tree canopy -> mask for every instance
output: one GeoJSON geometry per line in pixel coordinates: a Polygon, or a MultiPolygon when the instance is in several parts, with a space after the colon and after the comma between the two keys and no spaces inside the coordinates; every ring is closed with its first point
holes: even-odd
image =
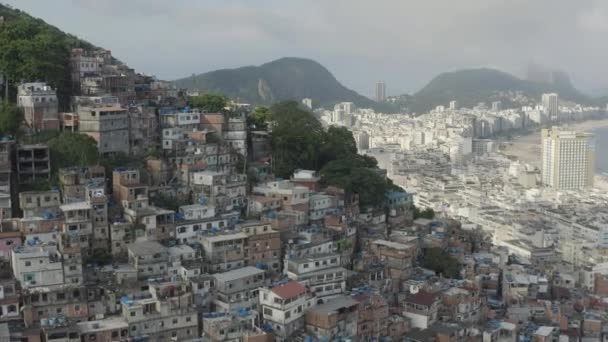
{"type": "Polygon", "coordinates": [[[53,169],[55,171],[61,168],[82,165],[89,165],[98,164],[99,158],[96,140],[84,134],[69,132],[62,132],[62,133],[50,139],[47,143],[50,150],[53,169]]]}
{"type": "Polygon", "coordinates": [[[208,112],[223,112],[228,103],[228,100],[226,96],[219,94],[203,94],[205,95],[190,97],[189,102],[190,106],[204,110],[208,112]]]}
{"type": "Polygon", "coordinates": [[[461,267],[457,259],[453,257],[446,251],[442,249],[437,247],[429,248],[424,250],[424,254],[421,263],[422,267],[430,269],[436,272],[436,274],[440,274],[447,278],[460,278],[461,267]]]}
{"type": "Polygon", "coordinates": [[[349,158],[357,155],[357,146],[352,134],[348,129],[344,127],[330,126],[324,134],[324,140],[320,150],[321,164],[325,165],[327,163],[336,159],[349,158]]]}
{"type": "Polygon", "coordinates": [[[249,114],[247,122],[249,126],[255,126],[255,130],[263,130],[267,129],[268,124],[270,117],[270,111],[269,107],[265,106],[258,106],[249,114]]]}
{"type": "Polygon", "coordinates": [[[278,176],[287,178],[292,174],[295,169],[306,169],[319,170],[320,151],[324,138],[324,131],[319,121],[308,111],[301,108],[297,102],[290,101],[278,103],[270,107],[270,120],[272,123],[272,136],[271,145],[273,156],[273,173],[278,176]]]}
{"type": "Polygon", "coordinates": [[[23,80],[28,81],[44,81],[57,90],[60,104],[67,105],[71,89],[71,80],[69,66],[70,50],[75,47],[93,47],[88,43],[80,40],[73,36],[64,33],[41,20],[33,18],[22,12],[13,11],[2,6],[1,10],[9,13],[8,18],[0,27],[0,69],[8,80],[11,97],[14,96],[17,83],[23,80]]]}
{"type": "Polygon", "coordinates": [[[428,219],[432,219],[435,217],[435,213],[433,209],[431,208],[427,208],[423,210],[418,209],[420,208],[414,207],[414,211],[413,216],[414,214],[414,219],[423,218],[428,219]]]}
{"type": "Polygon", "coordinates": [[[0,104],[0,134],[8,134],[12,136],[16,136],[19,135],[20,127],[23,121],[23,113],[22,109],[13,104],[12,104],[7,101],[2,101],[0,104]]]}
{"type": "Polygon", "coordinates": [[[356,144],[351,132],[347,128],[331,126],[325,131],[315,116],[296,102],[282,102],[271,106],[269,120],[272,131],[271,145],[273,157],[273,171],[275,175],[286,178],[292,175],[295,169],[320,170],[321,179],[324,184],[337,186],[347,191],[359,194],[360,204],[364,206],[384,204],[386,192],[390,190],[399,190],[394,187],[391,181],[377,172],[377,162],[374,158],[357,154],[356,144]]]}
{"type": "Polygon", "coordinates": [[[393,186],[391,181],[378,174],[373,167],[369,166],[374,164],[369,159],[369,157],[359,156],[354,156],[348,157],[331,161],[326,164],[320,171],[322,182],[327,185],[333,185],[342,188],[346,191],[353,192],[359,194],[360,205],[365,206],[372,206],[384,203],[386,192],[392,189],[393,186]]]}

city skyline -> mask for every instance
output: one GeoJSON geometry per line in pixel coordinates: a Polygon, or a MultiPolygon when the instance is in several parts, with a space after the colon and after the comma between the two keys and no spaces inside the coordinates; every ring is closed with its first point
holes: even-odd
{"type": "Polygon", "coordinates": [[[30,13],[68,32],[73,32],[97,45],[111,50],[120,59],[139,70],[170,80],[218,69],[260,64],[285,56],[294,56],[314,59],[327,67],[348,87],[370,97],[374,95],[373,80],[384,79],[390,86],[390,95],[416,92],[438,73],[466,68],[492,67],[523,77],[528,64],[533,61],[551,68],[561,69],[570,73],[576,86],[587,92],[605,88],[602,65],[608,56],[608,51],[598,48],[607,30],[608,5],[599,1],[557,2],[545,0],[532,3],[520,1],[506,3],[498,1],[483,2],[472,0],[450,6],[438,1],[428,3],[419,1],[366,3],[360,2],[292,2],[288,5],[272,1],[258,2],[255,7],[243,1],[197,2],[182,0],[177,2],[153,1],[75,1],[63,0],[51,3],[28,0],[4,0],[3,2],[30,13]],[[352,31],[352,25],[341,25],[343,19],[362,16],[368,18],[365,29],[352,31]],[[554,14],[541,25],[536,16],[548,6],[554,9],[554,14]],[[394,47],[389,55],[375,53],[390,41],[394,47]],[[421,19],[430,16],[436,19],[431,27],[421,19]],[[151,49],[159,51],[155,56],[144,52],[151,49]],[[330,14],[338,11],[344,15],[337,18],[330,14]],[[230,21],[231,25],[223,25],[219,18],[230,21]],[[571,46],[562,50],[564,40],[571,46]],[[130,30],[134,22],[140,29],[130,30]],[[467,21],[467,25],[453,25],[467,21]],[[586,39],[575,39],[582,34],[586,39]],[[417,32],[407,35],[401,32],[417,32]]]}

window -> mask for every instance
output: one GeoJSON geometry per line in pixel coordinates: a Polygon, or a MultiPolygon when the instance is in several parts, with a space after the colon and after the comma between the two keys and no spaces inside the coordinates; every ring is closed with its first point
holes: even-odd
{"type": "Polygon", "coordinates": [[[272,316],[273,314],[273,313],[272,309],[268,308],[264,308],[263,311],[264,316],[272,316]]]}
{"type": "Polygon", "coordinates": [[[136,313],[137,312],[133,311],[131,313],[130,311],[130,316],[133,317],[135,317],[136,313]]]}
{"type": "Polygon", "coordinates": [[[31,262],[30,261],[26,261],[25,264],[26,268],[27,267],[31,266],[31,262]]]}
{"type": "Polygon", "coordinates": [[[186,322],[191,322],[191,317],[186,317],[186,322]]]}
{"type": "Polygon", "coordinates": [[[308,268],[309,266],[308,262],[307,264],[306,262],[304,265],[303,263],[303,268],[308,268]]]}
{"type": "Polygon", "coordinates": [[[64,300],[65,298],[65,293],[58,293],[57,296],[57,300],[64,300]]]}
{"type": "Polygon", "coordinates": [[[174,325],[178,324],[178,319],[173,319],[172,324],[173,322],[173,326],[174,325]]]}

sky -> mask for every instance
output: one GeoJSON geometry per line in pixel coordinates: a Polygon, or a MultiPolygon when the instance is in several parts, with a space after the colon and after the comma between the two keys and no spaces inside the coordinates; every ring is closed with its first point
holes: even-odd
{"type": "Polygon", "coordinates": [[[262,64],[285,56],[311,58],[324,65],[346,86],[368,96],[372,95],[375,82],[385,80],[390,95],[416,92],[438,73],[466,68],[492,67],[523,77],[528,64],[532,62],[568,72],[577,88],[589,92],[605,89],[608,95],[608,49],[608,1],[604,0],[0,0],[73,34],[112,51],[113,55],[140,72],[154,74],[163,79],[171,80],[217,69],[262,64]]]}

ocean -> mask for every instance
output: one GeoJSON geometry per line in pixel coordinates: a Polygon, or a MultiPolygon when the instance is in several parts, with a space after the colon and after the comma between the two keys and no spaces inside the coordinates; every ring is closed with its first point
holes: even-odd
{"type": "Polygon", "coordinates": [[[598,173],[608,173],[608,127],[601,127],[591,130],[595,135],[596,161],[596,168],[598,173]]]}

